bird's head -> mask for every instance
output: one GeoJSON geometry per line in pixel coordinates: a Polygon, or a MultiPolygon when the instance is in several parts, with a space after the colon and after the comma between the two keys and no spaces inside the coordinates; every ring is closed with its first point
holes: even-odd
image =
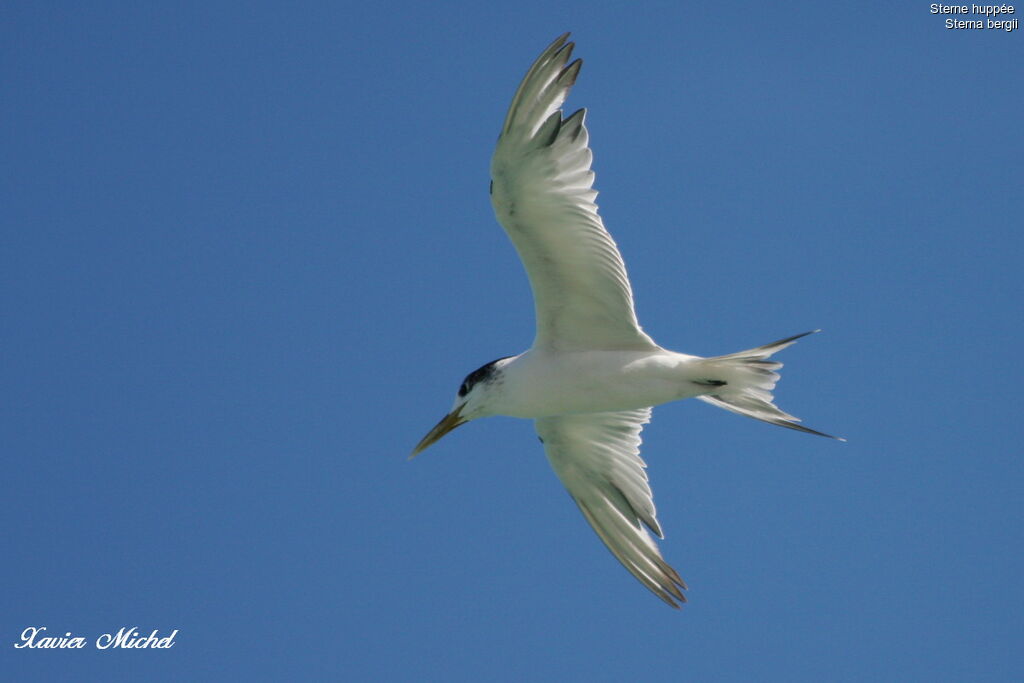
{"type": "Polygon", "coordinates": [[[414,457],[454,429],[471,420],[490,415],[489,408],[489,394],[502,383],[500,368],[512,357],[505,357],[488,363],[467,375],[459,387],[451,410],[419,443],[414,449],[410,457],[414,457]]]}

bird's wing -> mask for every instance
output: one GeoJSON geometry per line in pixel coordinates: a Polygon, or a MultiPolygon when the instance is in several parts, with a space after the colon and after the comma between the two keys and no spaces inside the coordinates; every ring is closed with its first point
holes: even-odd
{"type": "Polygon", "coordinates": [[[640,328],[634,311],[632,292],[621,255],[598,215],[591,166],[592,157],[582,108],[564,120],[560,109],[582,65],[579,59],[567,65],[573,46],[565,34],[553,42],[531,67],[514,96],[491,163],[491,199],[498,219],[505,229],[526,268],[534,295],[537,324],[535,347],[562,350],[603,349],[649,349],[658,347],[640,328]]]}
{"type": "Polygon", "coordinates": [[[681,590],[687,586],[677,572],[666,563],[645,526],[659,536],[664,536],[656,519],[652,495],[645,470],[646,465],[639,455],[640,431],[650,418],[650,408],[630,411],[567,415],[535,419],[536,429],[544,444],[549,461],[587,520],[608,548],[633,575],[665,602],[674,607],[685,600],[681,590]]]}

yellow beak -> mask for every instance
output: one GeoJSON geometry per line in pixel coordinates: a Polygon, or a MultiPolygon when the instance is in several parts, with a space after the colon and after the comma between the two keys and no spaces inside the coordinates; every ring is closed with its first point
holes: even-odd
{"type": "Polygon", "coordinates": [[[440,439],[445,435],[459,426],[469,421],[461,417],[462,405],[454,410],[443,418],[417,445],[409,457],[411,459],[440,439]]]}

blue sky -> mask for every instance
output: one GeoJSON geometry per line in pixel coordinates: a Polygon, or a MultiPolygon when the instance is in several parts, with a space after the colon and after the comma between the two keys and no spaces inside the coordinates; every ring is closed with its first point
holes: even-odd
{"type": "Polygon", "coordinates": [[[1021,385],[1022,287],[1022,31],[947,31],[925,3],[537,3],[80,4],[13,3],[2,22],[0,336],[3,546],[0,669],[8,680],[683,680],[1006,680],[1023,677],[1021,385]],[[668,559],[691,585],[686,608],[671,611],[637,584],[602,547],[549,469],[530,423],[498,417],[460,428],[410,464],[408,451],[447,409],[462,377],[486,361],[526,349],[533,337],[532,300],[519,262],[493,217],[487,197],[489,155],[511,94],[534,56],[568,29],[585,64],[567,107],[587,106],[602,215],[627,259],[644,328],[666,347],[706,356],[731,352],[818,327],[826,330],[788,350],[777,402],[815,428],[848,437],[846,445],[779,429],[690,401],[658,408],[643,437],[668,559]],[[26,650],[12,647],[27,626],[92,638],[125,626],[179,633],[170,651],[26,650]]]}

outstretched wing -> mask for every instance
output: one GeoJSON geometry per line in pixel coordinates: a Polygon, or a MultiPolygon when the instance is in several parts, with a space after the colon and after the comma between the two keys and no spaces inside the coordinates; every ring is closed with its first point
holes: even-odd
{"type": "Polygon", "coordinates": [[[621,255],[598,215],[591,166],[592,157],[582,108],[564,120],[560,109],[583,63],[578,59],[567,65],[574,44],[564,34],[552,43],[534,63],[517,90],[504,123],[491,164],[491,196],[496,216],[513,242],[526,269],[534,295],[537,327],[534,347],[561,350],[658,348],[640,328],[634,310],[631,288],[621,255]]]}
{"type": "Polygon", "coordinates": [[[647,528],[662,538],[643,461],[639,456],[640,432],[650,418],[651,408],[629,411],[555,416],[535,420],[536,429],[544,444],[549,461],[587,520],[608,548],[634,576],[666,603],[677,608],[685,599],[680,589],[686,589],[685,583],[676,571],[665,562],[647,528]]]}

